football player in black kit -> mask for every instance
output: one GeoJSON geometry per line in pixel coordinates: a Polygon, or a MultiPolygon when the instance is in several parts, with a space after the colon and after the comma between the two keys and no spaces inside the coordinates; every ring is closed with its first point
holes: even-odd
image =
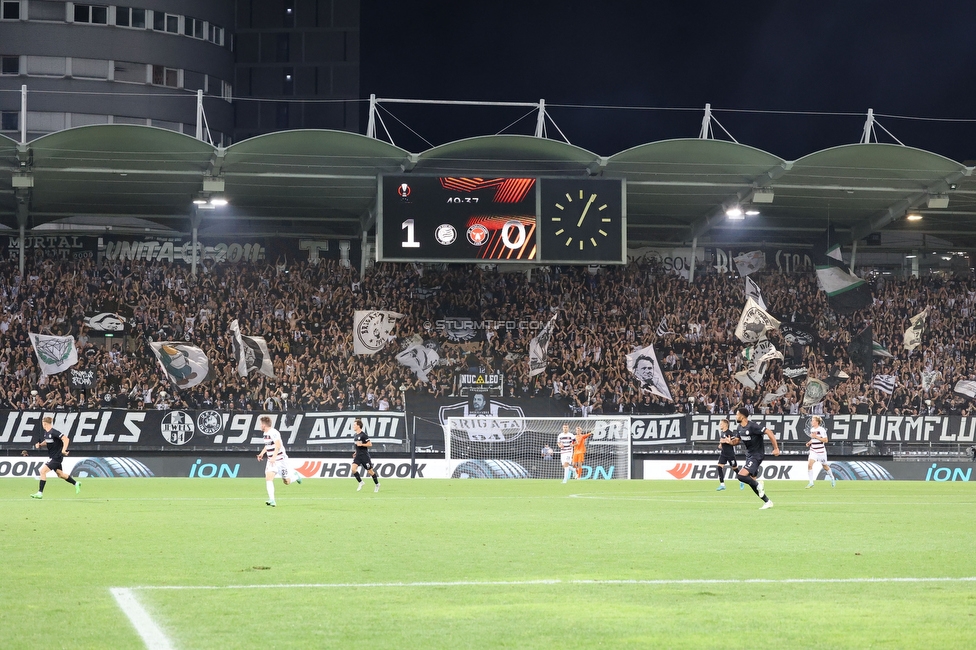
{"type": "Polygon", "coordinates": [[[774,432],[768,428],[764,429],[757,423],[749,423],[749,411],[743,407],[736,409],[736,419],[738,426],[735,435],[731,440],[732,444],[744,443],[746,450],[746,464],[739,470],[737,478],[740,482],[750,486],[753,490],[764,502],[760,509],[767,509],[773,507],[773,502],[765,495],[764,482],[756,477],[760,476],[760,466],[764,456],[764,435],[769,438],[773,446],[773,456],[780,456],[780,450],[774,432]]]}
{"type": "Polygon", "coordinates": [[[42,421],[43,435],[41,440],[33,446],[38,449],[43,445],[47,447],[49,460],[41,466],[38,492],[32,494],[31,498],[39,499],[43,498],[43,492],[45,488],[48,471],[55,471],[58,477],[75,486],[76,494],[80,492],[80,483],[63,471],[62,466],[63,459],[68,453],[67,449],[69,441],[68,436],[53,428],[53,419],[45,416],[42,421]]]}
{"type": "MultiPolygon", "coordinates": [[[[720,428],[720,456],[717,462],[717,466],[719,470],[719,478],[720,486],[715,490],[720,491],[725,490],[725,469],[727,465],[734,470],[738,470],[737,460],[735,454],[735,447],[731,442],[733,436],[729,432],[729,421],[726,419],[722,419],[719,424],[720,428]]],[[[744,488],[744,483],[740,483],[740,490],[744,488]]]]}
{"type": "Polygon", "coordinates": [[[363,424],[360,419],[356,419],[353,426],[356,434],[354,438],[355,450],[353,458],[352,469],[353,476],[359,484],[356,491],[362,490],[363,484],[358,472],[358,467],[361,466],[365,468],[375,484],[374,488],[374,492],[378,492],[380,488],[378,477],[374,469],[368,450],[372,445],[372,443],[367,435],[363,430],[363,424]]]}

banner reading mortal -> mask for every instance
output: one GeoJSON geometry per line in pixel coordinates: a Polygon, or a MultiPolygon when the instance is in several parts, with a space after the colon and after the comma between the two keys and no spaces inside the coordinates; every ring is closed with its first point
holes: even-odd
{"type": "Polygon", "coordinates": [[[209,360],[201,348],[181,342],[166,341],[168,342],[150,342],[149,344],[161,367],[173,384],[182,389],[191,388],[201,383],[209,378],[211,367],[209,360]]]}

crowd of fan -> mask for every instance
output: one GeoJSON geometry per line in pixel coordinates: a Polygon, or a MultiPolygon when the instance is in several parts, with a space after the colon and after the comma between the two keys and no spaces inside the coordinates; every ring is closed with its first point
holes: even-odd
{"type": "MultiPolygon", "coordinates": [[[[737,405],[768,413],[801,413],[804,377],[786,378],[781,362],[772,362],[760,387],[748,390],[732,377],[745,366],[744,346],[733,334],[745,300],[741,277],[700,271],[693,284],[644,263],[593,271],[582,267],[535,268],[531,272],[461,266],[376,265],[360,278],[357,270],[334,261],[219,264],[203,262],[195,279],[183,263],[30,260],[22,282],[14,261],[0,263],[0,409],[126,408],[131,409],[208,408],[247,410],[401,410],[406,389],[452,395],[456,373],[470,369],[504,372],[507,395],[564,399],[584,413],[728,412],[737,405]],[[211,361],[213,378],[191,389],[179,390],[167,380],[146,342],[184,340],[202,347],[211,361]],[[80,359],[76,369],[93,371],[90,386],[72,386],[71,373],[41,376],[27,332],[76,336],[80,359]],[[376,355],[354,355],[351,322],[355,309],[383,309],[403,313],[393,341],[376,355]],[[236,317],[244,334],[266,337],[273,358],[275,378],[238,375],[227,325],[236,317]],[[625,355],[653,342],[675,400],[667,402],[641,387],[626,369],[625,355]],[[407,344],[420,341],[437,348],[442,360],[425,384],[394,358],[407,344]],[[527,354],[529,340],[557,312],[546,373],[529,377],[527,354]],[[452,341],[438,322],[454,316],[503,324],[478,341],[452,341]],[[84,317],[99,312],[132,310],[123,337],[107,338],[87,330],[84,317]],[[669,334],[656,334],[663,317],[669,334]]],[[[851,379],[833,388],[820,408],[826,413],[971,414],[971,405],[951,390],[957,379],[976,379],[976,281],[939,275],[902,279],[873,277],[874,306],[844,317],[829,310],[812,271],[797,273],[761,272],[750,276],[761,286],[769,310],[787,320],[811,324],[820,340],[804,348],[802,362],[811,377],[826,378],[835,368],[847,372],[851,379]],[[878,358],[873,372],[895,375],[897,386],[891,396],[874,390],[846,352],[851,336],[868,324],[894,358],[878,358]],[[901,346],[908,319],[927,307],[931,313],[922,345],[910,353],[901,346]],[[922,390],[921,371],[936,372],[934,384],[922,390]]],[[[786,347],[777,330],[768,336],[779,349],[786,347]]]]}

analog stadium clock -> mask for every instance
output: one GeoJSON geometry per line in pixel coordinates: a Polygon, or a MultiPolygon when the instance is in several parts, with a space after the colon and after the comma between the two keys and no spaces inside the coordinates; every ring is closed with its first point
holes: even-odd
{"type": "Polygon", "coordinates": [[[626,259],[624,196],[623,182],[618,179],[540,179],[540,245],[542,261],[569,264],[624,263],[626,259]]]}

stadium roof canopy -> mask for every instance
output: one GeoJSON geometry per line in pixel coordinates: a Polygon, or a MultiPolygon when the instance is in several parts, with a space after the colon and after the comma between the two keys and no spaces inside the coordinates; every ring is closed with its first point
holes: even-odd
{"type": "Polygon", "coordinates": [[[200,236],[304,236],[354,238],[374,228],[378,175],[395,173],[470,175],[604,176],[627,179],[628,241],[635,244],[686,244],[697,238],[698,245],[805,244],[831,224],[857,240],[877,231],[934,235],[961,249],[976,247],[976,183],[972,167],[926,151],[900,145],[873,143],[838,146],[789,161],[755,148],[723,140],[688,138],[648,143],[605,157],[557,140],[518,135],[496,135],[459,140],[415,154],[379,140],[347,132],[316,130],[288,131],[262,135],[222,149],[176,132],[146,126],[94,125],[59,131],[22,145],[0,136],[0,227],[49,234],[65,229],[75,233],[190,233],[196,214],[200,236]],[[197,211],[192,200],[223,195],[231,202],[224,208],[197,211]],[[725,214],[729,208],[758,209],[760,214],[733,221],[725,214]],[[921,214],[922,220],[907,221],[907,213],[921,214]]]}

